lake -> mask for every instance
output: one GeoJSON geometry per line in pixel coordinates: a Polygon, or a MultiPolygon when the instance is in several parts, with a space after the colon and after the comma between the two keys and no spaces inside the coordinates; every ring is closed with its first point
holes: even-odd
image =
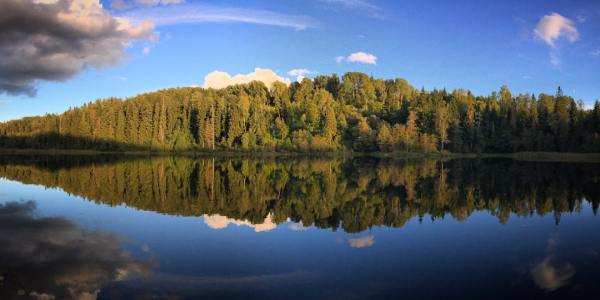
{"type": "Polygon", "coordinates": [[[173,156],[135,156],[87,155],[54,156],[4,155],[0,158],[0,299],[418,299],[589,299],[600,297],[600,218],[596,214],[600,201],[600,164],[588,162],[537,162],[498,158],[406,161],[371,157],[337,158],[283,157],[241,158],[173,156]]]}

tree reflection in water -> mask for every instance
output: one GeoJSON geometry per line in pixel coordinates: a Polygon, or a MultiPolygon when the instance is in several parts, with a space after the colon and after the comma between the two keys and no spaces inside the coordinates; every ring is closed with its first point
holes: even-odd
{"type": "Polygon", "coordinates": [[[511,214],[522,217],[553,214],[558,224],[562,213],[577,212],[585,201],[590,202],[595,212],[600,201],[600,168],[593,163],[529,162],[506,159],[471,159],[443,161],[408,161],[368,158],[339,159],[291,158],[198,158],[182,156],[141,158],[81,157],[68,157],[31,160],[26,156],[6,157],[0,161],[0,176],[8,179],[60,188],[95,202],[111,205],[125,204],[134,208],[172,215],[206,216],[209,225],[220,228],[229,224],[252,225],[257,231],[266,230],[288,220],[320,228],[342,229],[347,232],[361,232],[373,226],[401,227],[412,218],[442,218],[449,215],[460,222],[478,211],[488,212],[503,223],[507,223],[511,214]]]}

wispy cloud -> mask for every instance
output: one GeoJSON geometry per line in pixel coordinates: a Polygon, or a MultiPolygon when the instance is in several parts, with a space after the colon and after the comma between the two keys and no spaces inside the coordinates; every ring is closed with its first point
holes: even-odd
{"type": "Polygon", "coordinates": [[[340,6],[346,9],[358,10],[367,13],[370,17],[383,19],[384,18],[381,13],[382,9],[378,6],[374,4],[367,0],[320,0],[320,2],[330,5],[340,6]]]}
{"type": "Polygon", "coordinates": [[[119,81],[127,81],[128,78],[124,76],[113,76],[111,79],[119,81]]]}
{"type": "Polygon", "coordinates": [[[119,10],[132,8],[138,6],[154,6],[163,5],[161,6],[169,5],[180,4],[185,2],[185,0],[113,0],[110,4],[110,8],[119,10]]]}
{"type": "Polygon", "coordinates": [[[335,4],[343,6],[347,8],[354,9],[362,9],[377,10],[381,9],[379,7],[373,4],[366,0],[319,0],[324,3],[335,4]]]}
{"type": "Polygon", "coordinates": [[[294,69],[287,72],[287,74],[291,76],[295,76],[297,81],[299,82],[304,78],[309,75],[316,74],[319,72],[310,70],[303,68],[301,69],[294,69]]]}
{"type": "Polygon", "coordinates": [[[557,51],[551,51],[550,56],[550,62],[554,67],[558,67],[561,63],[561,60],[559,55],[557,51]]]}
{"type": "Polygon", "coordinates": [[[346,57],[342,56],[339,56],[335,57],[336,62],[341,63],[345,61],[347,62],[354,63],[359,63],[376,65],[378,59],[375,55],[368,53],[360,51],[358,52],[352,53],[346,57]]]}
{"type": "Polygon", "coordinates": [[[251,9],[227,6],[216,6],[200,4],[182,4],[184,5],[166,6],[157,6],[149,8],[138,9],[125,13],[130,18],[140,20],[147,18],[151,18],[157,26],[165,26],[181,24],[214,23],[243,23],[274,26],[291,28],[298,31],[317,27],[317,21],[309,16],[284,14],[271,11],[251,9]]]}
{"type": "Polygon", "coordinates": [[[183,3],[186,1],[184,0],[135,0],[136,3],[149,6],[164,5],[170,5],[183,3]]]}
{"type": "Polygon", "coordinates": [[[591,57],[592,56],[596,58],[600,58],[600,49],[597,49],[590,52],[591,57]]]}

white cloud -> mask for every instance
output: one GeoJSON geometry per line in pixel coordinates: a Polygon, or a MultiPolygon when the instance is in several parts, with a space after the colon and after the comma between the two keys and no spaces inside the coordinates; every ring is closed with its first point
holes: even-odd
{"type": "Polygon", "coordinates": [[[569,42],[573,43],[579,39],[579,34],[574,22],[557,13],[553,13],[548,15],[543,16],[538,23],[534,33],[538,38],[542,39],[545,43],[554,48],[556,46],[555,42],[562,37],[566,38],[569,42]]]}
{"type": "Polygon", "coordinates": [[[307,69],[293,69],[289,71],[288,72],[287,74],[291,76],[300,76],[312,74],[317,73],[316,71],[312,71],[307,69]]]}
{"type": "Polygon", "coordinates": [[[131,11],[127,14],[130,18],[139,19],[147,17],[152,19],[159,26],[164,26],[180,24],[215,23],[243,23],[284,27],[292,28],[295,30],[303,30],[316,27],[317,22],[313,18],[300,15],[292,15],[263,10],[249,9],[226,6],[215,6],[195,3],[181,5],[157,6],[150,8],[131,11]]]}
{"type": "Polygon", "coordinates": [[[375,65],[377,60],[377,57],[371,54],[363,52],[355,52],[357,53],[353,53],[346,58],[350,62],[355,62],[360,63],[371,64],[375,65]]]}
{"type": "Polygon", "coordinates": [[[596,49],[596,50],[590,52],[590,55],[594,57],[599,58],[600,56],[600,49],[596,49]]]}
{"type": "Polygon", "coordinates": [[[294,69],[287,72],[287,74],[291,76],[295,76],[297,81],[299,82],[304,78],[309,75],[318,73],[317,71],[313,71],[306,69],[294,69]]]}
{"type": "Polygon", "coordinates": [[[206,75],[204,79],[203,88],[213,88],[217,89],[226,87],[232,85],[249,83],[253,81],[261,81],[269,88],[274,82],[279,81],[289,85],[291,80],[280,76],[270,69],[255,68],[254,72],[251,72],[247,74],[239,74],[232,76],[225,72],[216,70],[206,75]]]}
{"type": "Polygon", "coordinates": [[[143,51],[142,49],[143,54],[147,54],[145,55],[149,54],[151,49],[150,46],[144,46],[143,51]]]}
{"type": "Polygon", "coordinates": [[[550,62],[555,68],[559,67],[561,63],[560,50],[557,45],[557,41],[564,39],[570,43],[573,43],[579,39],[579,33],[573,21],[557,13],[552,13],[542,17],[539,21],[534,31],[535,36],[543,41],[550,46],[550,62]]]}
{"type": "Polygon", "coordinates": [[[349,239],[349,243],[350,247],[355,248],[363,248],[370,247],[375,243],[374,236],[371,235],[360,238],[354,239],[349,239]]]}
{"type": "Polygon", "coordinates": [[[351,54],[346,57],[342,56],[338,56],[334,58],[337,63],[345,62],[343,61],[354,63],[359,63],[376,65],[378,59],[375,55],[368,53],[360,51],[351,54]]]}
{"type": "Polygon", "coordinates": [[[238,226],[246,226],[254,229],[255,232],[260,232],[269,231],[276,228],[277,224],[273,222],[271,214],[268,214],[263,223],[253,224],[249,221],[245,220],[238,220],[215,214],[216,215],[204,215],[203,218],[206,225],[213,229],[223,229],[227,227],[231,224],[238,226]]]}

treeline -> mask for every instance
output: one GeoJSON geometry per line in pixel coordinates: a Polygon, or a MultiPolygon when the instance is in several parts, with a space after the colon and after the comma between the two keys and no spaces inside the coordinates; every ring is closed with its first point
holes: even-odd
{"type": "Polygon", "coordinates": [[[523,94],[515,95],[505,86],[487,96],[475,96],[469,90],[459,89],[453,91],[416,89],[403,79],[376,79],[359,72],[350,72],[339,78],[336,74],[307,79],[287,85],[276,81],[270,88],[260,82],[231,86],[223,89],[175,88],[140,95],[124,100],[115,98],[101,100],[71,109],[62,114],[25,118],[0,124],[0,147],[117,150],[239,150],[288,151],[411,151],[494,152],[549,151],[600,152],[600,102],[596,102],[593,109],[585,109],[583,103],[565,95],[559,87],[555,94],[523,94]]]}
{"type": "Polygon", "coordinates": [[[276,224],[289,220],[321,228],[342,229],[349,232],[359,232],[374,226],[400,227],[413,218],[443,218],[449,216],[463,221],[473,213],[483,211],[495,216],[504,224],[510,217],[552,214],[558,223],[562,214],[581,210],[585,202],[590,203],[595,213],[600,205],[600,169],[593,163],[520,162],[506,159],[433,161],[410,162],[385,159],[292,159],[288,158],[240,159],[196,159],[189,157],[164,157],[140,158],[111,162],[89,156],[90,163],[84,164],[80,160],[66,168],[56,168],[54,163],[33,163],[22,156],[5,158],[0,161],[0,177],[29,184],[39,184],[53,188],[60,188],[67,192],[102,204],[121,205],[172,215],[200,216],[216,214],[257,224],[262,223],[269,215],[276,224]]]}

